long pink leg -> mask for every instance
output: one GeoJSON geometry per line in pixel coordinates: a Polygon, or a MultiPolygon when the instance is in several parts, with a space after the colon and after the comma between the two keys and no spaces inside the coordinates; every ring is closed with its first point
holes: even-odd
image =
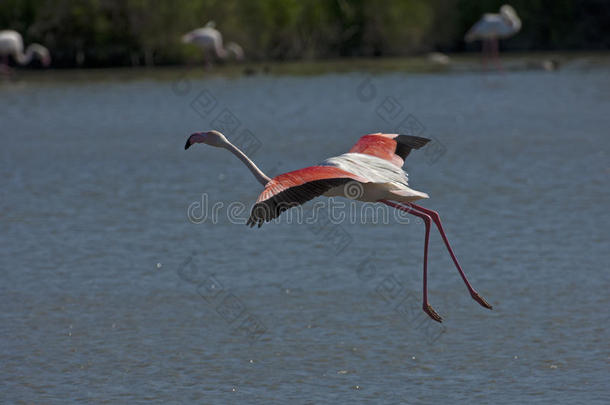
{"type": "Polygon", "coordinates": [[[428,215],[411,208],[386,200],[381,200],[380,202],[421,218],[424,222],[425,226],[425,242],[424,249],[423,272],[423,310],[434,320],[438,322],[442,322],[442,319],[428,303],[427,288],[427,266],[428,250],[430,230],[431,217],[428,215]]]}
{"type": "Polygon", "coordinates": [[[449,242],[441,223],[440,217],[437,212],[412,203],[403,203],[417,210],[428,215],[435,224],[454,263],[468,289],[473,299],[474,299],[482,306],[491,310],[492,306],[482,297],[479,295],[469,282],[458,261],[449,242]]]}
{"type": "Polygon", "coordinates": [[[499,56],[499,46],[498,39],[494,37],[491,41],[492,58],[494,61],[499,72],[503,73],[503,69],[499,56]]]}
{"type": "Polygon", "coordinates": [[[482,47],[481,54],[483,69],[486,70],[487,70],[487,56],[488,50],[487,52],[488,46],[488,41],[487,39],[483,39],[482,42],[482,47]]]}
{"type": "Polygon", "coordinates": [[[2,58],[2,62],[0,64],[0,72],[6,74],[10,73],[10,69],[8,65],[8,56],[4,55],[2,58]]]}

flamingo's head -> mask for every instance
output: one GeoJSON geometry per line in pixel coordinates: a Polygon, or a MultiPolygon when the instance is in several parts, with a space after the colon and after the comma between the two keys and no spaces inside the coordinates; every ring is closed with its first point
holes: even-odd
{"type": "Polygon", "coordinates": [[[225,136],[221,132],[214,130],[204,132],[197,132],[190,135],[185,145],[185,150],[195,143],[204,143],[212,146],[219,147],[225,147],[229,143],[225,136]]]}
{"type": "Polygon", "coordinates": [[[500,14],[508,23],[512,25],[514,29],[518,31],[521,27],[521,21],[517,14],[515,10],[512,6],[506,4],[500,7],[500,14]]]}
{"type": "Polygon", "coordinates": [[[511,6],[507,4],[505,4],[500,7],[500,14],[508,16],[510,15],[511,16],[516,15],[516,13],[515,9],[511,6]]]}
{"type": "Polygon", "coordinates": [[[244,52],[242,47],[236,43],[234,42],[231,42],[227,43],[226,48],[228,55],[233,58],[237,61],[243,61],[244,59],[244,52]]]}
{"type": "Polygon", "coordinates": [[[49,52],[47,48],[39,44],[35,43],[33,43],[28,47],[28,51],[32,52],[34,55],[38,57],[42,65],[45,67],[49,66],[51,62],[51,57],[49,52]]]}

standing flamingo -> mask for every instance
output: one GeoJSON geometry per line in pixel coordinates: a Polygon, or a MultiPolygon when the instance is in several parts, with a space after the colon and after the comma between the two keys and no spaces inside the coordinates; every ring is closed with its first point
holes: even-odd
{"type": "Polygon", "coordinates": [[[199,28],[189,32],[182,37],[182,43],[191,43],[199,46],[203,52],[207,63],[210,63],[210,58],[215,58],[221,60],[226,60],[230,58],[240,61],[244,59],[244,53],[242,47],[233,42],[227,43],[226,48],[223,45],[222,33],[215,29],[215,23],[211,20],[203,28],[199,28]]]}
{"type": "Polygon", "coordinates": [[[483,60],[485,64],[486,54],[490,54],[491,58],[500,66],[499,61],[498,39],[508,38],[519,32],[521,28],[521,21],[513,7],[508,5],[501,6],[499,14],[488,13],[484,14],[480,20],[467,32],[464,38],[466,42],[471,42],[475,40],[482,40],[482,48],[483,60]]]}
{"type": "Polygon", "coordinates": [[[29,45],[25,53],[23,52],[24,46],[22,37],[18,32],[11,30],[2,30],[0,33],[0,57],[2,57],[2,67],[6,72],[8,69],[8,57],[12,56],[18,65],[27,65],[36,55],[44,66],[48,66],[50,64],[51,60],[48,49],[41,45],[34,43],[29,45]]]}
{"type": "Polygon", "coordinates": [[[402,168],[405,159],[413,149],[419,149],[427,143],[430,139],[406,135],[376,133],[363,136],[347,153],[328,159],[317,165],[279,175],[271,179],[267,176],[239,149],[228,141],[222,133],[213,130],[206,132],[200,132],[190,135],[185,145],[185,150],[197,142],[227,149],[239,158],[250,170],[255,177],[264,187],[253,208],[247,224],[251,226],[262,224],[277,217],[287,209],[304,203],[318,196],[340,196],[367,202],[379,202],[421,218],[425,225],[425,235],[423,269],[423,310],[434,320],[441,323],[442,319],[428,303],[427,290],[427,265],[428,247],[431,221],[436,225],[453,261],[472,297],[485,308],[492,309],[485,299],[477,293],[466,278],[445,234],[438,213],[412,203],[420,199],[428,198],[428,194],[408,188],[408,175],[402,168]],[[354,187],[360,191],[354,194],[354,187]]]}

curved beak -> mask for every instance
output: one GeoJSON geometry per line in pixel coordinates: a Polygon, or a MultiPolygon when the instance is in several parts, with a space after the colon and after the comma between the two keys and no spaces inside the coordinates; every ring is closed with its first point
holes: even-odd
{"type": "Polygon", "coordinates": [[[202,142],[203,138],[203,134],[199,132],[198,132],[191,134],[188,138],[184,147],[186,151],[189,147],[198,142],[202,142]]]}

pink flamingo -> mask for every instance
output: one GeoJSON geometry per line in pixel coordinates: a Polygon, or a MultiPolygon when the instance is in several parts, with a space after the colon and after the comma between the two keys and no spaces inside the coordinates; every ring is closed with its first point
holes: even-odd
{"type": "Polygon", "coordinates": [[[471,42],[477,40],[482,40],[482,47],[483,63],[485,64],[488,52],[492,58],[496,63],[501,71],[501,66],[499,60],[499,52],[498,39],[508,38],[519,32],[521,28],[521,21],[513,7],[509,5],[503,5],[498,14],[489,13],[485,13],[482,17],[466,34],[464,38],[466,42],[471,42]]]}
{"type": "Polygon", "coordinates": [[[467,279],[452,249],[444,231],[438,213],[415,204],[416,200],[428,198],[428,194],[408,188],[408,175],[402,168],[405,159],[413,149],[418,149],[428,143],[429,139],[407,135],[375,133],[363,136],[347,153],[326,160],[319,164],[279,175],[271,179],[267,176],[239,149],[228,141],[222,133],[213,130],[191,134],[185,145],[185,150],[196,143],[202,143],[217,147],[228,149],[244,163],[264,188],[254,205],[247,223],[252,227],[274,219],[287,209],[304,203],[318,196],[340,196],[367,202],[380,202],[418,217],[424,221],[425,229],[423,272],[423,310],[434,320],[441,323],[442,319],[428,303],[427,288],[427,262],[430,228],[431,222],[435,224],[455,265],[472,297],[485,308],[492,309],[485,299],[476,292],[467,279]]]}
{"type": "Polygon", "coordinates": [[[215,27],[215,23],[210,20],[204,27],[193,30],[182,36],[182,43],[190,43],[199,46],[203,53],[207,64],[211,64],[213,58],[224,61],[230,58],[240,61],[244,61],[244,52],[241,46],[234,42],[230,42],[223,46],[223,40],[222,35],[215,27]]]}
{"type": "Polygon", "coordinates": [[[24,47],[22,36],[18,32],[11,30],[0,30],[0,57],[2,57],[2,62],[0,65],[0,70],[8,72],[8,57],[12,56],[18,65],[26,65],[32,60],[34,56],[38,57],[45,68],[51,61],[48,49],[41,45],[33,43],[28,46],[25,52],[23,51],[24,47]]]}

